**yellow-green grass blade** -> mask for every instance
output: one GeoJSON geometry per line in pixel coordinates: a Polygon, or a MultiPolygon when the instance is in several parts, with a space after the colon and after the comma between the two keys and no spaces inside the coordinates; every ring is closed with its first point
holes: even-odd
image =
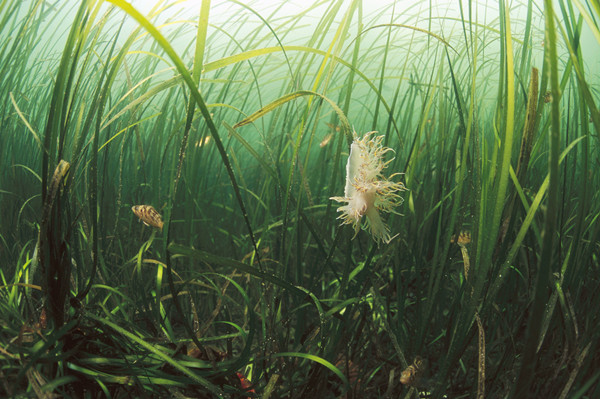
{"type": "Polygon", "coordinates": [[[271,355],[274,357],[295,357],[312,361],[320,364],[324,366],[335,374],[341,381],[344,385],[344,389],[342,391],[340,395],[343,395],[350,388],[350,384],[347,378],[342,371],[338,369],[335,365],[323,358],[318,356],[306,353],[298,352],[281,352],[271,355]]]}
{"type": "Polygon", "coordinates": [[[353,138],[349,121],[337,104],[322,94],[313,91],[302,90],[282,96],[270,103],[233,126],[233,130],[245,125],[251,123],[260,118],[284,104],[299,97],[304,96],[318,97],[326,101],[331,106],[338,116],[344,130],[343,132],[345,135],[349,146],[352,142],[353,138]]]}

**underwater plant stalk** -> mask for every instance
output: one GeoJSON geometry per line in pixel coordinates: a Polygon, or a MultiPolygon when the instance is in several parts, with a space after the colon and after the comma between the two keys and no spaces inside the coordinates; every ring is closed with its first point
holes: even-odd
{"type": "Polygon", "coordinates": [[[522,398],[529,397],[536,361],[535,357],[539,335],[541,330],[543,314],[548,295],[547,290],[551,268],[554,243],[556,219],[558,202],[558,174],[560,135],[560,110],[559,106],[560,94],[558,76],[556,37],[552,0],[545,0],[545,33],[548,53],[545,61],[550,65],[550,84],[553,97],[551,115],[550,149],[549,170],[550,181],[548,193],[548,210],[546,214],[547,219],[543,236],[542,250],[537,275],[534,301],[529,319],[527,334],[519,375],[515,385],[514,398],[522,398]]]}

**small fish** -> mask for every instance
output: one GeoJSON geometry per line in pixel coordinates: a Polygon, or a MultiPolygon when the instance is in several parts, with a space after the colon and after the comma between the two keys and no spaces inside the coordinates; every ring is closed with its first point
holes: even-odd
{"type": "Polygon", "coordinates": [[[329,134],[324,137],[324,138],[320,143],[320,148],[322,148],[329,144],[333,136],[333,133],[329,133],[329,134]]]}
{"type": "Polygon", "coordinates": [[[152,205],[137,205],[132,207],[132,211],[145,225],[154,227],[162,230],[164,224],[161,216],[152,205]]]}
{"type": "Polygon", "coordinates": [[[403,370],[401,374],[400,381],[403,384],[415,387],[418,383],[421,376],[423,372],[424,366],[424,362],[421,357],[417,356],[414,360],[412,364],[408,366],[405,370],[403,370]]]}
{"type": "Polygon", "coordinates": [[[239,378],[240,382],[241,389],[249,393],[256,393],[256,392],[252,387],[253,385],[248,378],[245,377],[242,373],[238,372],[236,373],[238,380],[239,378]]]}

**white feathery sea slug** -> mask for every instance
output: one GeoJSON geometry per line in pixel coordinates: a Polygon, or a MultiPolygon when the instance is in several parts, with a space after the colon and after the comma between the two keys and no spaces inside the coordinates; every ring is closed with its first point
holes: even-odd
{"type": "MultiPolygon", "coordinates": [[[[362,216],[366,216],[367,224],[376,243],[382,241],[387,244],[392,240],[389,229],[380,217],[379,211],[392,212],[396,206],[400,205],[403,201],[398,192],[407,190],[403,183],[396,183],[389,180],[382,175],[382,171],[392,161],[383,162],[383,155],[392,149],[381,146],[382,136],[371,136],[374,132],[367,132],[361,140],[354,132],[354,140],[351,146],[346,168],[346,180],[344,197],[331,197],[330,199],[348,204],[338,208],[338,212],[343,213],[337,218],[342,220],[342,224],[352,224],[355,230],[354,239],[360,228],[362,216]]],[[[391,178],[399,173],[389,176],[391,178]]]]}

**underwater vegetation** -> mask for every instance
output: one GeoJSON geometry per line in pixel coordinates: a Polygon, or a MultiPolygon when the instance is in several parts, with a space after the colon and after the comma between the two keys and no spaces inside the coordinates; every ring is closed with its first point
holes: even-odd
{"type": "Polygon", "coordinates": [[[600,73],[600,5],[597,0],[409,2],[344,0],[300,2],[68,0],[3,0],[0,6],[0,397],[353,398],[600,398],[600,174],[600,73]]]}

